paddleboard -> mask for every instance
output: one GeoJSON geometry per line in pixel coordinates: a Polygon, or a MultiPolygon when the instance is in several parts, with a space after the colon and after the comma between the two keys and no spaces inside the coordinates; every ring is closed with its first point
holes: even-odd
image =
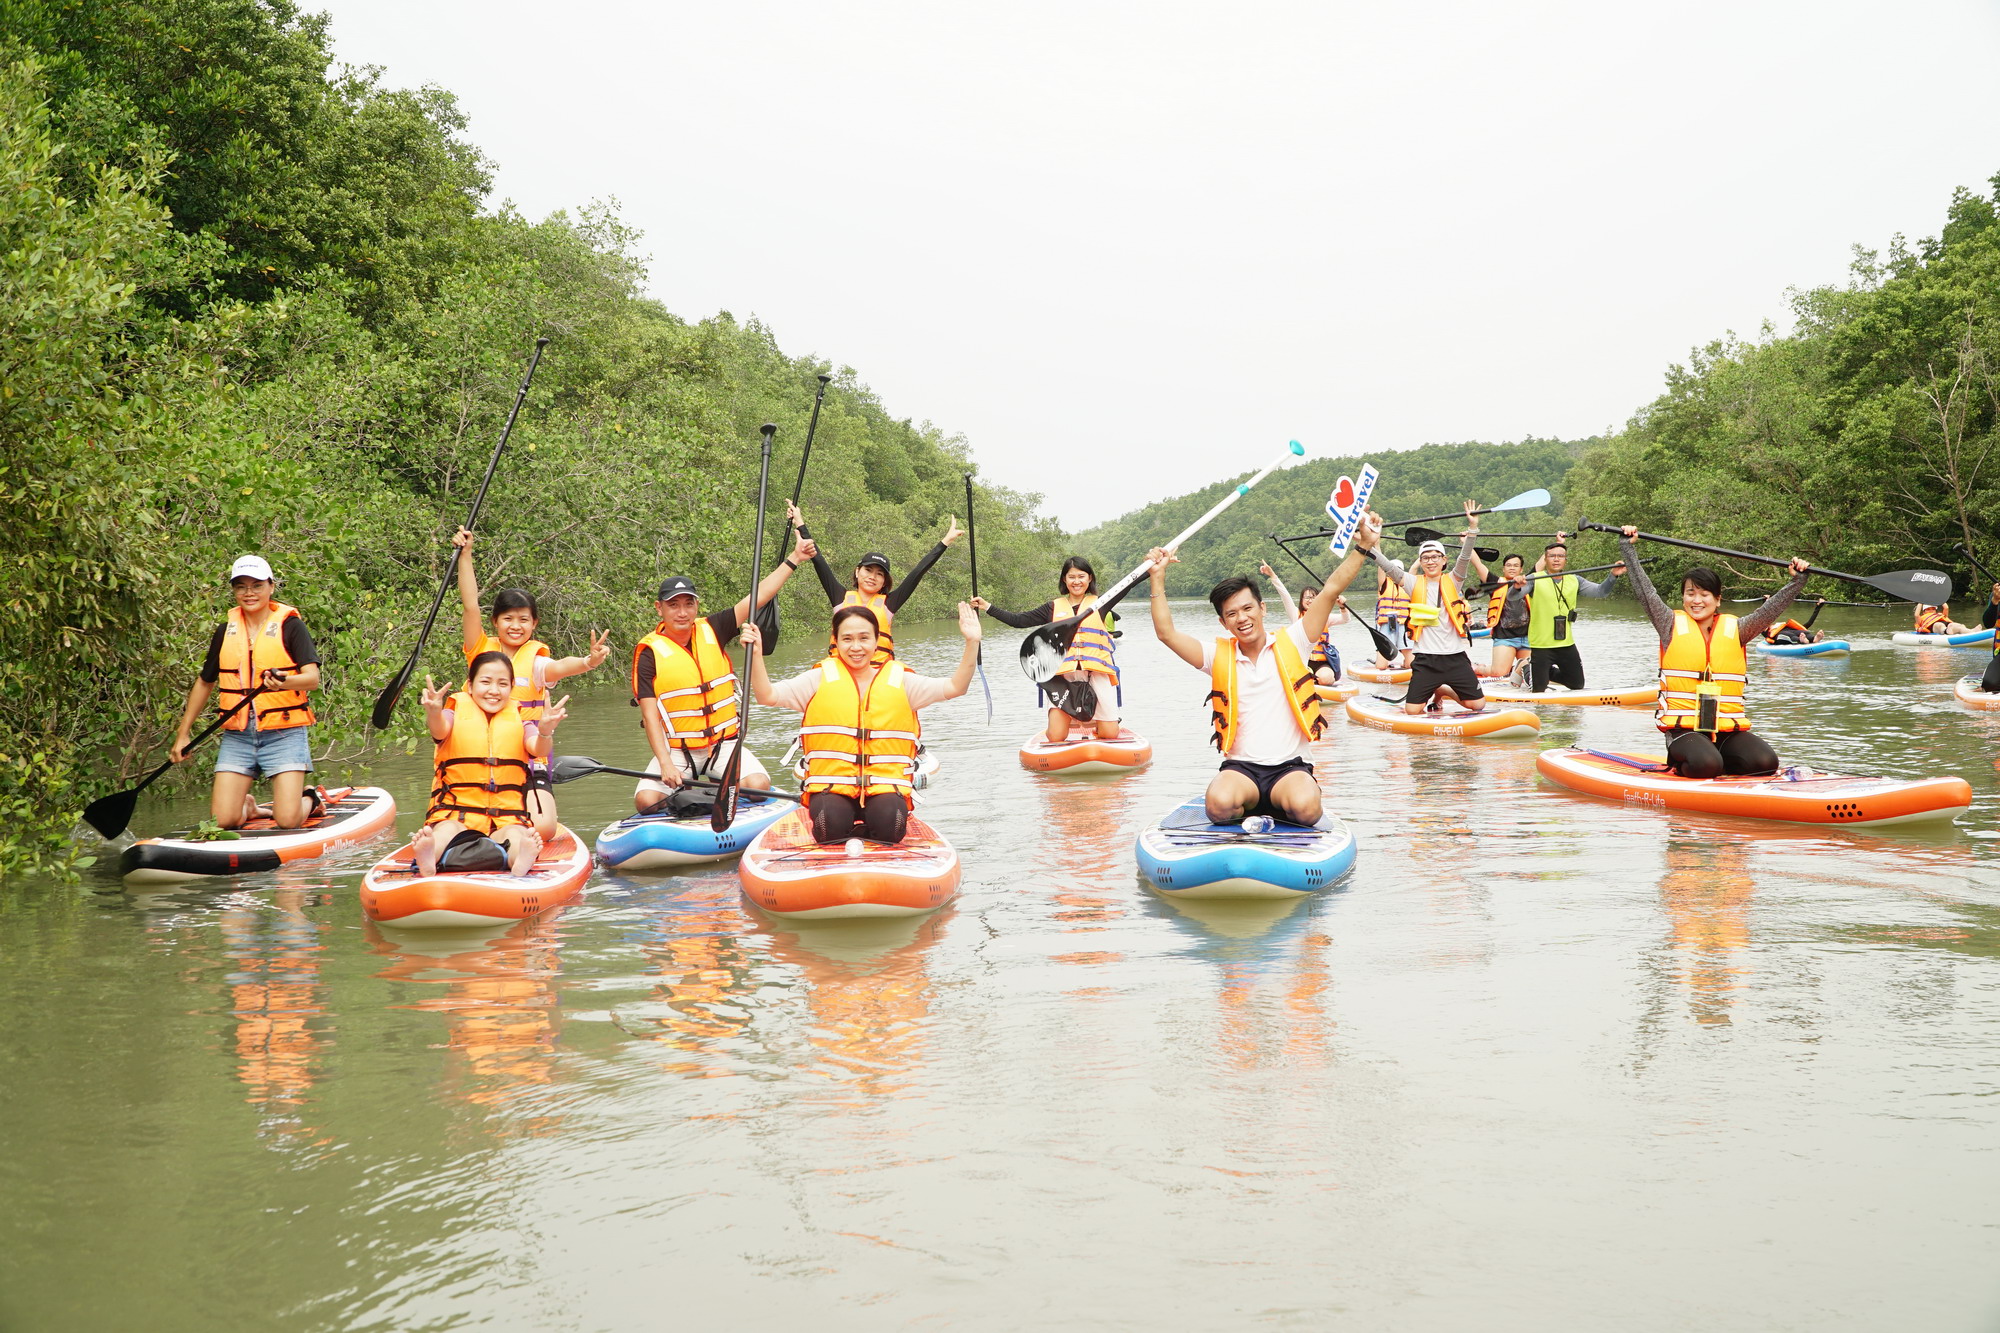
{"type": "Polygon", "coordinates": [[[1348,666],[1343,675],[1350,680],[1376,684],[1398,684],[1405,683],[1411,679],[1412,673],[1410,668],[1380,669],[1364,666],[1348,666]]]}
{"type": "Polygon", "coordinates": [[[962,875],[958,855],[946,840],[921,819],[911,815],[905,841],[891,845],[861,840],[823,845],[814,842],[806,812],[796,808],[763,830],[743,853],[739,873],[743,894],[756,906],[771,914],[794,919],[827,919],[920,915],[937,910],[955,895],[962,875]]]}
{"type": "Polygon", "coordinates": [[[1772,656],[1797,657],[1846,656],[1851,652],[1851,642],[1844,640],[1826,640],[1818,642],[1803,644],[1776,644],[1760,641],[1754,645],[1759,651],[1772,656]]]}
{"type": "Polygon", "coordinates": [[[1348,827],[1329,813],[1312,827],[1279,821],[1266,833],[1247,833],[1240,824],[1217,825],[1208,821],[1202,797],[1185,802],[1138,836],[1135,852],[1140,870],[1163,895],[1178,899],[1292,899],[1318,892],[1338,881],[1354,865],[1357,843],[1348,827]]]}
{"type": "Polygon", "coordinates": [[[1972,790],[1963,778],[1947,777],[1915,780],[1823,774],[1795,768],[1773,776],[1726,777],[1700,780],[1630,766],[1663,764],[1662,754],[1588,751],[1560,748],[1544,750],[1537,758],[1538,771],[1555,784],[1580,792],[1653,807],[1799,823],[1873,827],[1954,819],[1971,804],[1972,790]],[[1625,762],[1600,756],[1621,753],[1625,762]]]}
{"type": "Polygon", "coordinates": [[[1402,734],[1468,738],[1513,739],[1532,737],[1538,734],[1541,722],[1533,711],[1520,708],[1490,708],[1477,713],[1464,712],[1449,704],[1439,713],[1407,714],[1401,704],[1385,702],[1366,696],[1347,700],[1345,710],[1349,720],[1365,725],[1402,734]]]}
{"type": "Polygon", "coordinates": [[[577,898],[594,868],[590,851],[567,827],[558,826],[557,835],[547,841],[527,874],[517,876],[505,871],[447,871],[426,877],[417,876],[412,860],[412,847],[407,844],[373,868],[362,880],[360,895],[364,915],[381,925],[401,929],[449,929],[503,924],[529,917],[577,898]]]}
{"type": "Polygon", "coordinates": [[[1891,637],[1895,644],[1910,646],[1943,647],[1961,647],[1991,644],[1994,631],[1989,628],[1956,635],[1922,634],[1911,631],[1894,632],[1891,637]]]}
{"type": "Polygon", "coordinates": [[[1044,731],[1037,731],[1019,746],[1019,760],[1023,767],[1035,772],[1083,774],[1130,771],[1147,765],[1153,756],[1151,743],[1122,725],[1117,735],[1108,739],[1098,739],[1093,728],[1074,729],[1065,741],[1051,742],[1044,731]]]}
{"type": "Polygon", "coordinates": [[[329,789],[327,809],[295,829],[281,829],[268,815],[254,819],[236,831],[237,837],[199,841],[171,837],[142,840],[124,849],[120,856],[120,873],[129,884],[161,884],[274,870],[283,865],[310,859],[393,829],[396,809],[392,795],[379,787],[329,789]]]}
{"type": "Polygon", "coordinates": [[[1360,681],[1344,678],[1334,684],[1315,684],[1317,697],[1323,702],[1342,702],[1355,697],[1360,692],[1360,681]]]}
{"type": "Polygon", "coordinates": [[[2000,693],[1988,693],[1980,689],[1981,676],[1968,676],[1956,681],[1954,688],[1955,696],[1960,703],[1977,710],[1993,710],[2000,709],[2000,693]]]}
{"type": "Polygon", "coordinates": [[[1525,686],[1497,683],[1484,685],[1484,694],[1488,701],[1545,705],[1653,707],[1657,700],[1657,682],[1649,682],[1644,685],[1604,690],[1568,690],[1552,685],[1543,693],[1535,693],[1525,686]]]}
{"type": "Polygon", "coordinates": [[[707,815],[678,818],[662,814],[632,816],[604,828],[596,838],[595,853],[604,866],[630,871],[664,869],[721,861],[739,855],[754,837],[793,807],[791,802],[775,799],[757,800],[748,789],[740,789],[736,817],[729,828],[719,833],[712,829],[707,815]]]}

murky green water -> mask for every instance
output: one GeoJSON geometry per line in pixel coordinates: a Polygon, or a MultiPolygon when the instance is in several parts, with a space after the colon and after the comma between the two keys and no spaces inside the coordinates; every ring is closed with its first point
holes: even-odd
{"type": "MultiPolygon", "coordinates": [[[[1227,912],[1159,901],[1134,876],[1131,838],[1207,779],[1202,682],[1128,619],[1129,718],[1157,747],[1154,767],[1129,778],[1043,779],[1018,768],[1013,747],[1038,722],[1005,631],[993,643],[994,723],[974,694],[925,718],[946,765],[925,813],[964,853],[963,897],[920,924],[796,928],[757,917],[727,868],[678,877],[598,875],[581,905],[487,936],[392,940],[360,918],[355,884],[381,845],[305,870],[162,896],[10,884],[0,903],[0,1329],[977,1329],[1992,1329],[2000,1326],[2000,897],[1994,836],[1999,718],[1959,710],[1949,687],[1980,655],[1888,647],[1889,614],[1828,611],[1822,622],[1872,644],[1849,660],[1753,663],[1756,719],[1789,761],[1858,772],[1965,774],[1979,799],[1951,832],[1877,836],[1669,815],[1560,793],[1534,778],[1535,744],[1406,739],[1335,722],[1320,753],[1322,783],[1362,841],[1353,878],[1320,901],[1227,912]]],[[[1647,679],[1654,641],[1628,605],[1585,622],[1594,685],[1647,679]]],[[[643,751],[615,679],[575,708],[562,748],[622,763],[643,751]]],[[[1652,735],[1645,713],[1551,709],[1541,743],[1629,743],[1652,735]]],[[[629,808],[629,784],[607,777],[561,789],[566,821],[588,836],[629,808]]],[[[899,635],[919,669],[945,670],[957,642],[943,625],[899,635]]],[[[415,821],[427,773],[400,759],[371,770],[415,821]]],[[[199,794],[140,812],[145,830],[200,815],[199,794]]]]}

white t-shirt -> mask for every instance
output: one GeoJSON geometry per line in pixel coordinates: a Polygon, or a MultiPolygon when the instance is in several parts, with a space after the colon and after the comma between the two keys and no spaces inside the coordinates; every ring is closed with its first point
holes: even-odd
{"type": "MultiPolygon", "coordinates": [[[[1261,765],[1280,765],[1298,758],[1309,758],[1311,741],[1295,719],[1273,645],[1268,641],[1254,662],[1246,657],[1240,644],[1236,644],[1237,727],[1234,742],[1224,758],[1261,765]]],[[[1287,636],[1304,660],[1309,648],[1302,625],[1295,621],[1278,632],[1287,636]]],[[[1216,644],[1213,638],[1203,640],[1202,671],[1212,674],[1216,644]]]]}
{"type": "MultiPolygon", "coordinates": [[[[1438,621],[1419,630],[1411,647],[1419,654],[1470,653],[1471,641],[1457,634],[1448,615],[1441,610],[1438,621]]],[[[1381,554],[1378,547],[1375,561],[1407,592],[1414,593],[1422,578],[1420,573],[1406,568],[1398,561],[1381,554]]],[[[1468,548],[1462,548],[1459,557],[1449,571],[1462,590],[1469,568],[1468,548]]],[[[1432,591],[1433,598],[1442,594],[1432,591]]]]}

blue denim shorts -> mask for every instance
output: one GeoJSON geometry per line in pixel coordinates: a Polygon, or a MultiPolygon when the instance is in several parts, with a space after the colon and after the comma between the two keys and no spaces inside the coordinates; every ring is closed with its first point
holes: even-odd
{"type": "Polygon", "coordinates": [[[1519,637],[1497,638],[1491,640],[1492,646],[1509,648],[1524,651],[1529,650],[1529,644],[1525,635],[1519,637]]]}
{"type": "Polygon", "coordinates": [[[214,771],[257,777],[295,771],[309,773],[313,771],[308,737],[309,725],[272,730],[223,731],[214,771]]]}

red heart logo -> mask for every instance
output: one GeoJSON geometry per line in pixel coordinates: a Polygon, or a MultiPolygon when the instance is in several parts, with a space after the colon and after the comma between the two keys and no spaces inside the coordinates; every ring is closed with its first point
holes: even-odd
{"type": "Polygon", "coordinates": [[[1354,503],[1356,491],[1355,484],[1351,478],[1342,475],[1338,481],[1333,493],[1332,502],[1334,508],[1342,510],[1350,508],[1354,503]]]}

